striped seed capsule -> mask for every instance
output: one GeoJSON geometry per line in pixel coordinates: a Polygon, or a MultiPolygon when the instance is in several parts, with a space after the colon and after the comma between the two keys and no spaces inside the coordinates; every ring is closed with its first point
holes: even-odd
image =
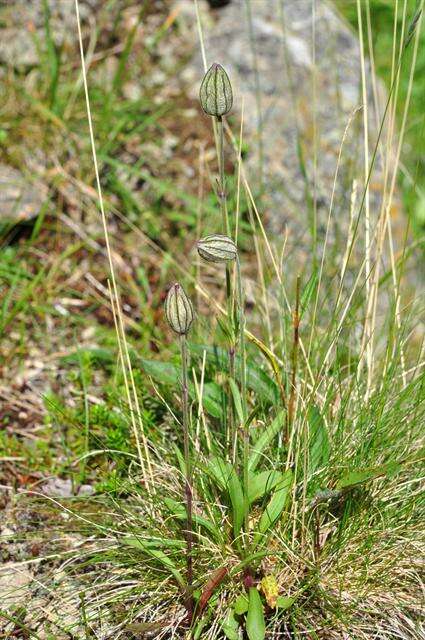
{"type": "Polygon", "coordinates": [[[194,313],[192,303],[179,283],[174,283],[171,287],[167,295],[165,302],[165,315],[168,322],[173,331],[180,335],[185,335],[188,333],[194,318],[194,313]]]}
{"type": "Polygon", "coordinates": [[[237,249],[236,245],[232,239],[224,235],[217,234],[213,234],[205,237],[197,242],[197,249],[200,256],[207,261],[217,263],[231,261],[237,259],[237,249]]]}
{"type": "Polygon", "coordinates": [[[200,101],[203,111],[212,116],[220,117],[226,115],[231,109],[233,102],[233,96],[231,84],[228,76],[225,70],[220,64],[214,63],[206,73],[202,81],[200,89],[200,101]]]}

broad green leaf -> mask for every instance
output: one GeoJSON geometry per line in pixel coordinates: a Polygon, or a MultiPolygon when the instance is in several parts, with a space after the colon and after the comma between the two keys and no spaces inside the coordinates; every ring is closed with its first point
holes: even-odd
{"type": "Polygon", "coordinates": [[[241,615],[247,612],[249,603],[248,601],[248,597],[244,594],[240,594],[237,598],[234,603],[233,607],[234,611],[237,615],[241,615]]]}
{"type": "Polygon", "coordinates": [[[244,518],[244,496],[240,482],[232,465],[221,458],[215,456],[210,462],[207,469],[217,482],[220,488],[228,493],[232,507],[233,524],[233,528],[235,539],[239,534],[244,518]]]}
{"type": "Polygon", "coordinates": [[[264,371],[258,367],[258,365],[248,362],[247,366],[246,377],[247,387],[251,390],[255,392],[258,398],[273,405],[277,403],[279,399],[279,390],[275,381],[264,371]]]}
{"type": "MultiPolygon", "coordinates": [[[[204,384],[202,400],[204,409],[214,418],[221,419],[223,415],[223,391],[221,386],[214,382],[209,382],[204,384]]],[[[192,384],[189,389],[192,399],[196,398],[193,386],[192,384]]]]}
{"type": "Polygon", "coordinates": [[[238,631],[239,627],[239,624],[235,617],[235,613],[231,608],[221,626],[223,632],[228,640],[239,640],[239,635],[238,631]]]}
{"type": "Polygon", "coordinates": [[[285,416],[285,411],[281,410],[271,424],[266,427],[266,428],[252,447],[250,456],[249,457],[248,467],[250,472],[254,472],[256,468],[264,450],[271,442],[276,435],[283,429],[285,416]]]}
{"type": "Polygon", "coordinates": [[[273,494],[265,508],[260,520],[258,530],[262,535],[274,524],[281,514],[287,504],[290,494],[292,483],[292,470],[288,470],[281,475],[281,480],[275,489],[273,494]]]}
{"type": "Polygon", "coordinates": [[[250,587],[249,592],[249,602],[246,620],[246,630],[249,640],[264,640],[265,636],[265,624],[263,606],[260,595],[256,587],[250,587]]]}
{"type": "Polygon", "coordinates": [[[142,359],[141,362],[143,369],[146,373],[159,383],[171,386],[175,386],[179,383],[181,376],[177,367],[170,363],[152,360],[142,359]]]}
{"type": "Polygon", "coordinates": [[[163,551],[154,547],[140,539],[132,537],[123,538],[124,544],[140,549],[149,556],[155,559],[167,569],[174,577],[182,589],[186,589],[186,582],[181,573],[179,572],[174,563],[163,551]]]}
{"type": "Polygon", "coordinates": [[[308,411],[309,437],[309,474],[311,475],[316,471],[326,465],[329,460],[330,448],[328,435],[325,423],[319,410],[316,406],[311,406],[308,411]]]}
{"type": "Polygon", "coordinates": [[[245,420],[244,413],[243,415],[242,401],[239,389],[234,379],[230,378],[229,381],[230,387],[232,394],[235,408],[240,424],[243,424],[245,420]]]}
{"type": "Polygon", "coordinates": [[[290,597],[278,596],[276,603],[276,608],[280,609],[281,610],[285,610],[291,607],[295,600],[295,597],[290,597]]]}
{"type": "Polygon", "coordinates": [[[336,484],[337,489],[347,489],[382,476],[390,476],[399,472],[402,467],[401,463],[395,462],[386,464],[352,471],[338,481],[337,486],[336,484]]]}
{"type": "Polygon", "coordinates": [[[248,489],[249,502],[251,503],[263,497],[273,489],[279,482],[282,478],[282,473],[278,471],[273,470],[269,471],[265,471],[255,474],[253,473],[249,474],[248,489]]]}

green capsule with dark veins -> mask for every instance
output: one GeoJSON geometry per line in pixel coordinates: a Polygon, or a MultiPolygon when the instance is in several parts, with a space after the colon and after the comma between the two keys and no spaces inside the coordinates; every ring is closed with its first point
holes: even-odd
{"type": "Polygon", "coordinates": [[[220,117],[226,115],[231,109],[233,102],[233,96],[231,84],[228,75],[222,66],[215,62],[206,73],[201,84],[200,91],[200,101],[203,111],[212,116],[220,117]]]}
{"type": "Polygon", "coordinates": [[[197,242],[197,249],[200,256],[207,261],[217,263],[231,261],[237,259],[237,247],[234,241],[227,236],[218,234],[213,234],[205,237],[197,242]]]}
{"type": "Polygon", "coordinates": [[[179,335],[185,335],[188,333],[194,318],[194,313],[192,304],[181,285],[178,283],[174,283],[168,292],[165,302],[165,316],[172,330],[179,335]]]}

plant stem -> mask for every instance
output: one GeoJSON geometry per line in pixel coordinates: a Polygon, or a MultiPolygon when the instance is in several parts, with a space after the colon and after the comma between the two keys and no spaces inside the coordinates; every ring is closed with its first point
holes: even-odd
{"type": "Polygon", "coordinates": [[[193,596],[192,592],[193,582],[193,560],[192,556],[193,536],[192,509],[192,500],[193,496],[192,485],[192,469],[190,457],[189,440],[189,410],[188,387],[188,356],[186,335],[180,335],[181,347],[182,379],[182,398],[183,420],[184,451],[185,469],[185,487],[186,509],[186,550],[187,572],[187,595],[186,606],[188,613],[189,620],[191,621],[193,616],[193,596]]]}
{"type": "Polygon", "coordinates": [[[216,117],[218,128],[218,154],[219,176],[219,185],[218,193],[222,218],[223,232],[225,235],[230,236],[230,228],[228,215],[226,198],[225,179],[224,156],[224,125],[222,116],[216,117]]]}
{"type": "MultiPolygon", "coordinates": [[[[217,146],[217,150],[219,170],[218,191],[222,221],[222,229],[224,235],[231,237],[231,233],[227,205],[225,178],[224,155],[224,125],[222,116],[218,116],[216,119],[218,129],[217,146]]],[[[226,302],[229,322],[233,324],[233,309],[234,305],[231,276],[231,267],[229,263],[226,264],[226,302]]],[[[235,380],[235,351],[234,344],[231,343],[228,350],[229,364],[229,376],[235,380]]],[[[235,418],[232,405],[231,405],[229,418],[230,424],[228,439],[232,447],[236,436],[235,427],[235,418]]]]}
{"type": "Polygon", "coordinates": [[[249,457],[249,427],[247,423],[248,412],[247,407],[246,367],[245,327],[245,322],[244,303],[242,289],[242,285],[241,270],[239,256],[236,257],[237,280],[238,305],[239,315],[239,338],[240,360],[240,384],[242,408],[243,417],[244,421],[243,426],[243,476],[245,521],[244,525],[246,538],[246,545],[248,548],[249,538],[249,501],[248,497],[249,481],[248,465],[249,457]]]}
{"type": "Polygon", "coordinates": [[[290,437],[290,430],[292,426],[294,416],[294,412],[296,391],[296,377],[298,361],[299,335],[300,315],[299,316],[300,293],[300,278],[298,275],[296,286],[296,301],[295,310],[293,316],[293,343],[292,358],[291,387],[288,408],[287,428],[285,436],[286,442],[288,444],[290,437]]]}

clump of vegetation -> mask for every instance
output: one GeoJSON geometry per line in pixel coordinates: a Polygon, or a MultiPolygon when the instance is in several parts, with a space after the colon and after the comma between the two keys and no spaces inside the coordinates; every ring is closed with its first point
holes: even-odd
{"type": "MultiPolygon", "coordinates": [[[[208,212],[208,235],[203,235],[201,224],[187,224],[201,262],[193,266],[195,251],[189,257],[148,244],[164,257],[161,276],[150,279],[143,267],[122,294],[111,237],[93,133],[91,139],[105,243],[101,253],[111,269],[105,289],[109,297],[108,320],[116,333],[98,328],[104,347],[77,347],[62,356],[62,365],[75,367],[72,391],[66,399],[53,392],[45,396],[50,436],[60,439],[66,454],[57,466],[60,474],[74,472],[78,486],[96,476],[96,495],[81,499],[77,489],[70,500],[50,500],[77,537],[76,550],[59,552],[63,571],[75,581],[72,596],[78,595],[78,623],[59,629],[75,637],[137,638],[142,637],[223,640],[290,638],[393,638],[407,627],[406,638],[421,638],[421,607],[420,550],[424,545],[420,486],[425,412],[423,346],[415,333],[419,303],[408,303],[403,311],[400,285],[403,257],[380,277],[360,264],[353,277],[352,250],[357,240],[375,155],[343,249],[336,260],[327,262],[326,249],[302,270],[285,255],[285,241],[269,239],[243,168],[242,140],[235,137],[226,118],[235,100],[229,78],[223,66],[214,63],[206,72],[200,90],[201,107],[211,118],[216,144],[216,166],[208,212]],[[239,181],[226,176],[226,151],[238,168],[239,181]],[[102,376],[102,398],[89,394],[95,376],[102,376]],[[241,208],[230,206],[244,197],[249,220],[241,219],[241,208]],[[141,288],[153,303],[149,308],[136,301],[141,288]],[[378,292],[386,298],[381,317],[377,319],[378,292]],[[248,272],[256,277],[251,296],[247,296],[248,272]],[[178,340],[168,341],[163,315],[178,340]],[[178,281],[165,290],[170,271],[178,281]],[[137,307],[144,325],[130,316],[137,307]]],[[[4,614],[8,624],[15,619],[16,629],[36,639],[44,613],[29,625],[21,610],[14,615],[4,614]]],[[[81,33],[82,76],[91,131],[90,99],[81,33]]],[[[134,203],[130,196],[119,189],[124,202],[134,203]]],[[[379,248],[386,229],[376,232],[379,248]]],[[[158,226],[152,221],[152,237],[157,238],[158,226]]]]}
{"type": "MultiPolygon", "coordinates": [[[[408,607],[414,619],[417,614],[406,582],[399,590],[398,576],[407,554],[395,566],[392,559],[400,552],[397,522],[404,521],[403,541],[414,546],[419,524],[419,505],[409,489],[410,470],[420,459],[419,439],[422,404],[423,374],[417,369],[403,379],[403,330],[395,336],[393,322],[388,323],[388,348],[379,356],[383,372],[363,376],[365,364],[352,347],[341,349],[339,342],[343,328],[354,327],[359,312],[361,296],[336,305],[324,332],[315,323],[319,308],[326,309],[319,287],[323,273],[314,274],[304,285],[296,278],[292,313],[282,273],[270,246],[270,259],[275,271],[281,332],[275,345],[266,344],[246,328],[241,263],[234,233],[237,226],[227,210],[223,164],[224,137],[218,136],[219,175],[217,196],[222,208],[222,229],[230,234],[211,234],[196,242],[199,256],[216,270],[226,264],[226,306],[219,305],[196,278],[191,280],[197,290],[218,310],[218,329],[203,327],[195,341],[187,339],[193,320],[192,304],[179,283],[171,286],[165,304],[166,319],[181,341],[181,372],[170,363],[144,362],[143,367],[160,384],[172,421],[164,424],[174,446],[157,449],[152,440],[148,446],[151,473],[142,492],[138,491],[122,517],[109,552],[111,560],[132,576],[142,562],[143,579],[125,593],[137,603],[131,624],[125,615],[120,625],[136,633],[153,631],[163,638],[173,629],[194,638],[240,638],[243,630],[249,640],[262,640],[277,633],[306,633],[312,636],[323,627],[331,637],[366,620],[372,625],[380,620],[379,602],[391,591],[402,609],[408,607]],[[170,382],[181,386],[181,429],[174,443],[175,426],[180,420],[170,405],[174,400],[170,382]],[[180,605],[170,621],[171,602],[178,593],[180,605]],[[199,343],[199,335],[213,335],[213,344],[199,343]],[[142,593],[149,594],[149,607],[144,606],[142,593]],[[382,538],[387,535],[386,552],[382,554],[382,538]],[[179,448],[180,432],[183,436],[183,456],[179,448]],[[375,589],[382,579],[386,589],[375,589]]],[[[212,82],[213,89],[229,90],[226,83],[212,82]]],[[[226,73],[216,64],[206,75],[226,73]]],[[[211,104],[223,104],[214,95],[211,104]]]]}

